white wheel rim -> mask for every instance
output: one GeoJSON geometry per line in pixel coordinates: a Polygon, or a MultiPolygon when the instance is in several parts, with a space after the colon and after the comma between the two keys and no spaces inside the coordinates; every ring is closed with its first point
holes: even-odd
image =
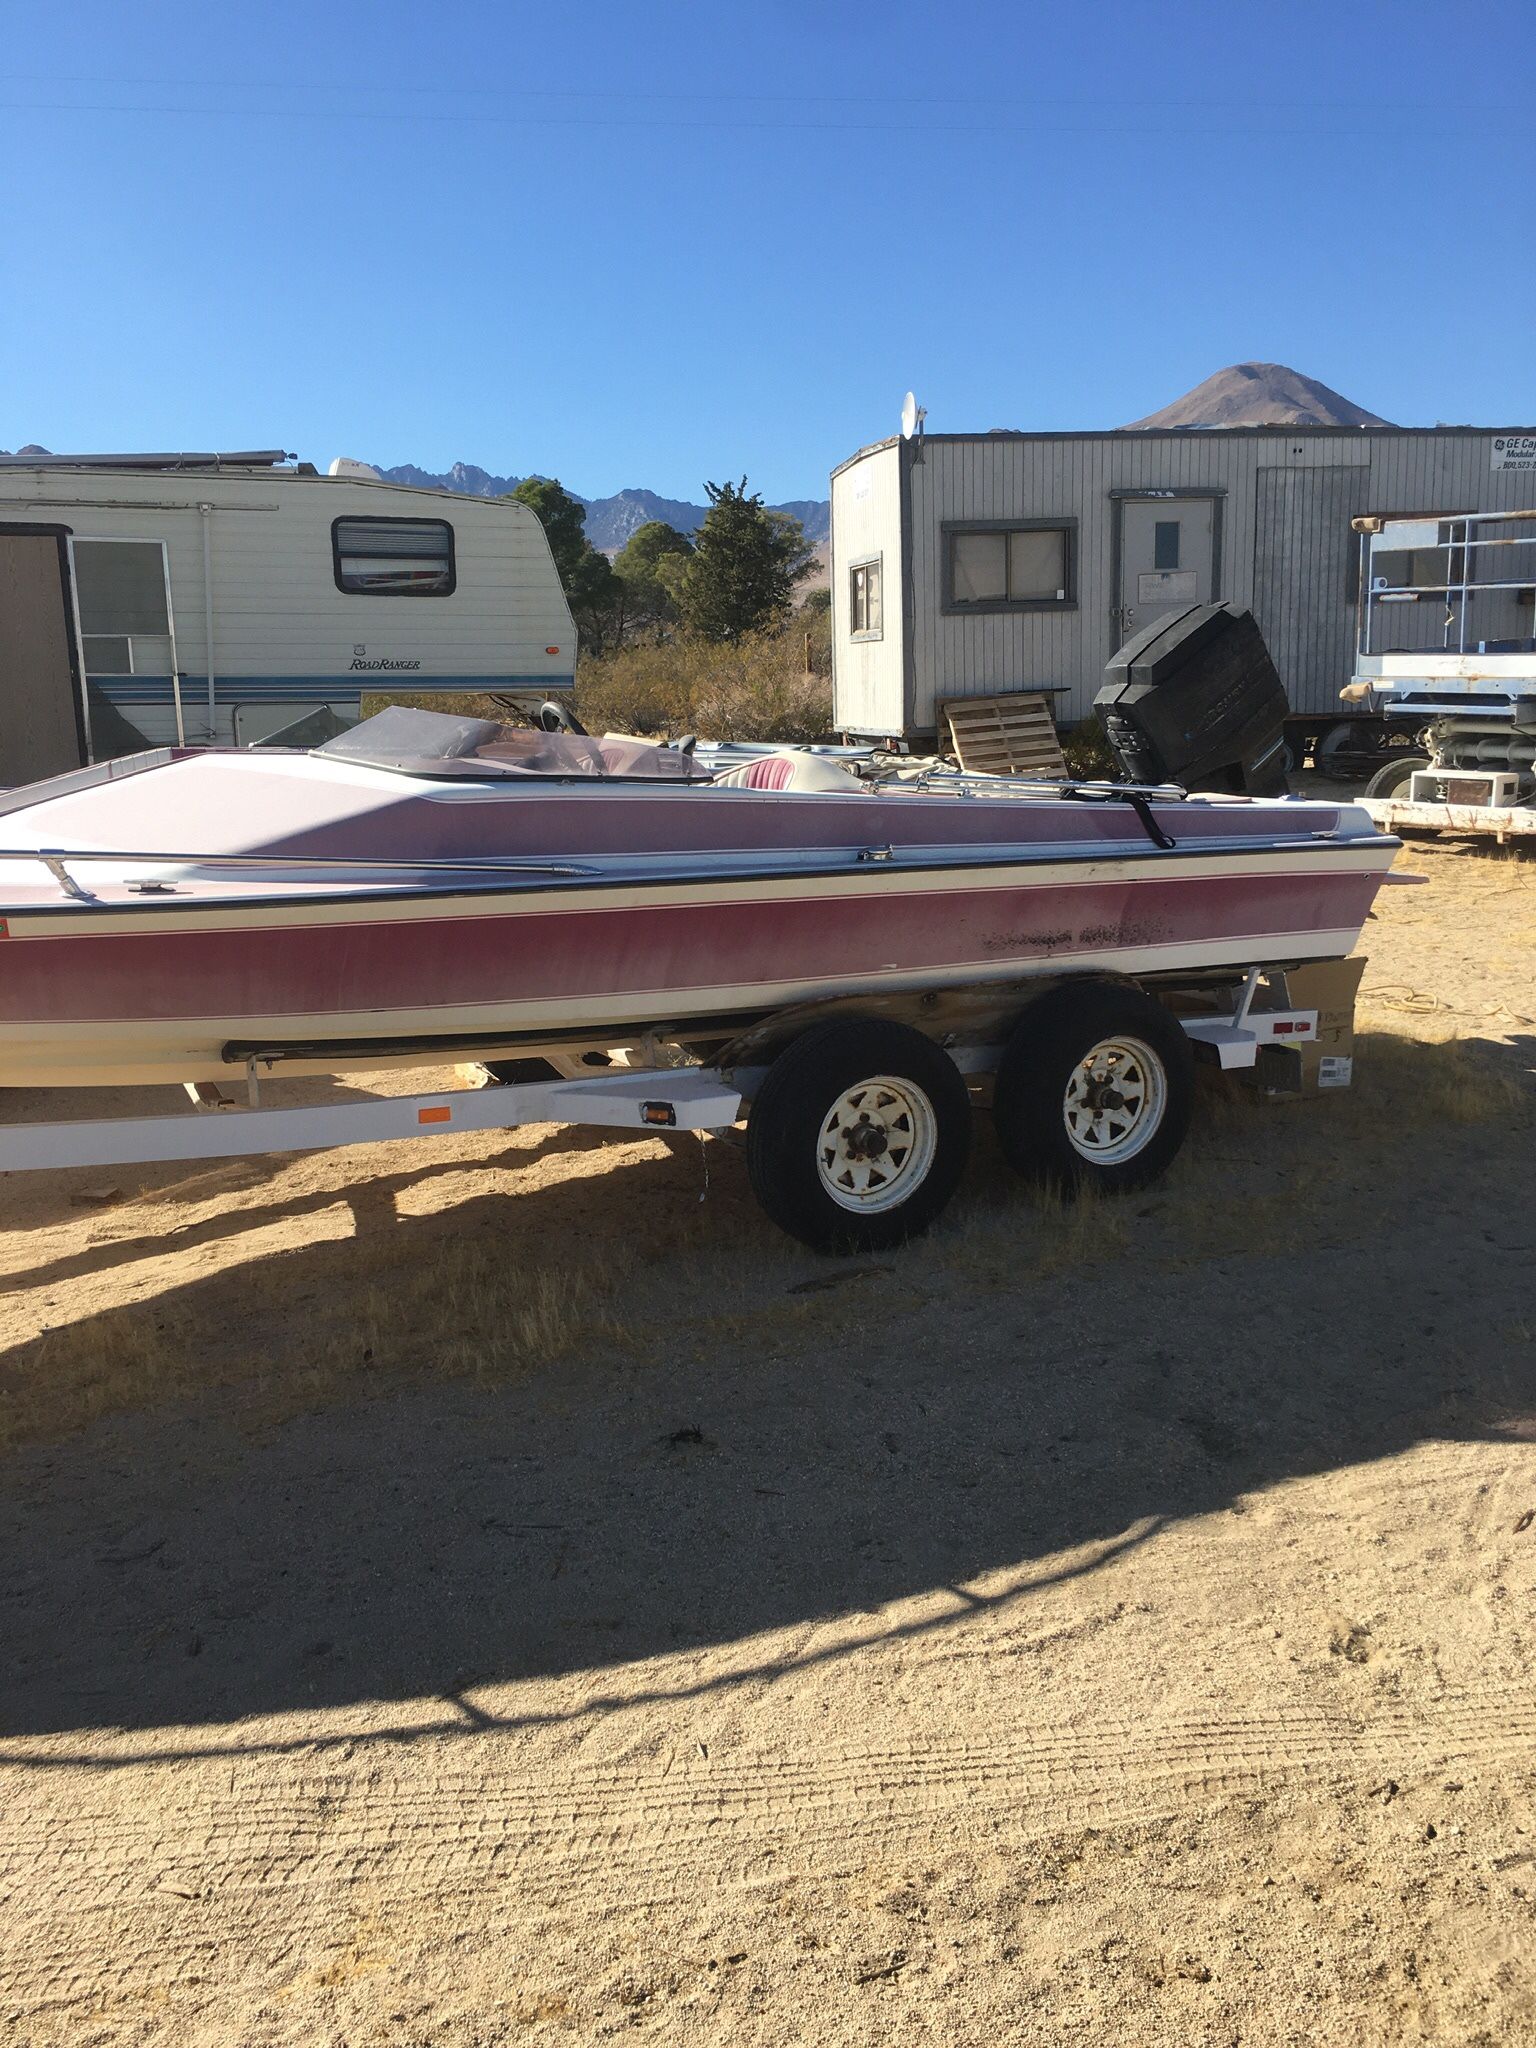
{"type": "Polygon", "coordinates": [[[904,1203],[927,1178],[937,1146],[937,1118],[929,1097],[912,1080],[878,1075],[855,1085],[838,1097],[823,1120],[817,1143],[817,1165],[822,1188],[841,1209],[862,1214],[879,1213],[904,1203]]]}
{"type": "Polygon", "coordinates": [[[1068,1139],[1077,1155],[1093,1165],[1108,1166],[1137,1156],[1161,1126],[1168,1096],[1163,1062],[1144,1041],[1130,1037],[1100,1040],[1073,1069],[1063,1100],[1063,1117],[1068,1139]]]}

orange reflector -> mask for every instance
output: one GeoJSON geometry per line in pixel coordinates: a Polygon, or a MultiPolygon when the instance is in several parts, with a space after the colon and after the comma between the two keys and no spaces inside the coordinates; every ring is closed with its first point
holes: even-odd
{"type": "Polygon", "coordinates": [[[561,651],[558,646],[547,646],[545,651],[547,655],[555,656],[561,651]]]}
{"type": "Polygon", "coordinates": [[[446,1123],[451,1121],[452,1114],[451,1107],[447,1105],[436,1105],[418,1109],[418,1123],[425,1124],[446,1123]]]}
{"type": "Polygon", "coordinates": [[[647,1101],[641,1104],[641,1119],[647,1125],[671,1127],[676,1125],[676,1114],[672,1103],[660,1101],[647,1101]]]}

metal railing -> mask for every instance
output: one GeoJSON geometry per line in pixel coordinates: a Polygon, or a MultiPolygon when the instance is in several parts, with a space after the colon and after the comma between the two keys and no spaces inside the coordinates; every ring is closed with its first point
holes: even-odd
{"type": "Polygon", "coordinates": [[[1511,512],[1428,515],[1420,519],[1392,520],[1361,518],[1352,522],[1360,536],[1360,586],[1358,650],[1362,656],[1378,652],[1373,631],[1380,607],[1434,597],[1445,599],[1440,651],[1467,654],[1469,602],[1479,593],[1526,591],[1536,586],[1536,509],[1511,512]],[[1444,552],[1445,581],[1421,583],[1393,581],[1376,571],[1377,558],[1389,555],[1416,555],[1444,552]],[[1478,575],[1485,550],[1522,549],[1529,551],[1515,566],[1527,567],[1529,573],[1511,578],[1478,575]],[[1532,531],[1506,535],[1486,534],[1484,528],[1532,522],[1532,531]],[[1432,527],[1436,533],[1432,542],[1421,537],[1432,527]]]}

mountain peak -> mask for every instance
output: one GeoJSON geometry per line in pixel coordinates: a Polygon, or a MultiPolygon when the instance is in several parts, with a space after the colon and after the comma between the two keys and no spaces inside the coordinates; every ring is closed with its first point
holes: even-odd
{"type": "Polygon", "coordinates": [[[1131,430],[1260,426],[1383,426],[1391,423],[1360,407],[1327,386],[1282,364],[1247,362],[1223,368],[1162,409],[1129,424],[1131,430]]]}

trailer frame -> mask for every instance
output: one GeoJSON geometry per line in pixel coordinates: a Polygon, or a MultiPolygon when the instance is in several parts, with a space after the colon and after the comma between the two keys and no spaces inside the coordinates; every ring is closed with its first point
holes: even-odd
{"type": "MultiPolygon", "coordinates": [[[[551,1079],[475,1085],[350,1102],[273,1108],[261,1105],[262,1060],[254,1053],[245,1060],[246,1103],[212,1083],[186,1083],[189,1112],[0,1125],[0,1172],[210,1160],[435,1137],[536,1124],[564,1124],[632,1133],[677,1131],[720,1134],[744,1120],[775,1053],[812,1024],[838,1018],[892,1016],[891,999],[849,997],[808,1004],[763,1020],[730,1045],[718,1064],[667,1064],[661,1054],[678,1039],[641,1041],[639,1063],[587,1068],[579,1055],[555,1056],[568,1071],[551,1079]]],[[[1228,978],[1202,977],[1205,986],[1230,995],[1229,1004],[1177,1017],[1198,1058],[1223,1070],[1252,1069],[1265,1045],[1303,1045],[1317,1036],[1319,1012],[1288,1005],[1281,968],[1254,967],[1228,978]]],[[[1032,976],[1025,999],[1012,1005],[996,986],[917,993],[901,1000],[901,1018],[935,1039],[970,1085],[982,1090],[1002,1055],[1000,1039],[974,1036],[998,1016],[1016,1018],[1041,996],[1066,982],[1117,981],[1155,995],[1189,989],[1191,976],[1133,977],[1032,976]],[[974,993],[979,1023],[934,1031],[953,1017],[925,1018],[925,1004],[974,993]]]]}

